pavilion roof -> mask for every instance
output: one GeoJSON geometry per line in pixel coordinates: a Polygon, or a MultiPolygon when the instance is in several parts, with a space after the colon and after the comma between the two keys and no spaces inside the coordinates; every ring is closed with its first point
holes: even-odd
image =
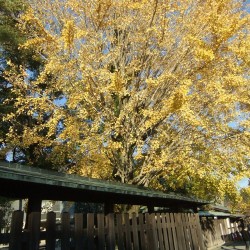
{"type": "Polygon", "coordinates": [[[36,197],[38,196],[44,200],[57,200],[80,201],[102,203],[107,201],[111,201],[115,204],[122,204],[145,205],[152,204],[155,206],[168,206],[197,207],[208,203],[208,202],[185,196],[174,193],[167,193],[139,186],[110,181],[101,180],[97,179],[79,176],[71,174],[61,173],[54,171],[42,169],[34,167],[30,167],[15,163],[11,163],[0,161],[0,195],[15,198],[25,198],[36,197]]]}

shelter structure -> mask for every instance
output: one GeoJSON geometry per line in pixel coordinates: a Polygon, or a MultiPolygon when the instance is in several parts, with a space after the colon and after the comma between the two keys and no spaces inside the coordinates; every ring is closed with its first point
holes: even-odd
{"type": "Polygon", "coordinates": [[[197,208],[208,203],[208,202],[173,193],[170,194],[139,186],[119,183],[84,177],[71,174],[59,173],[55,171],[51,171],[34,167],[30,167],[19,164],[0,161],[0,196],[2,196],[20,199],[29,198],[28,212],[40,212],[42,200],[80,201],[85,202],[104,203],[105,213],[113,213],[114,204],[144,205],[148,207],[148,212],[153,212],[155,207],[166,207],[170,209],[170,211],[178,212],[180,208],[185,209],[191,209],[195,212],[197,212],[197,208]]]}
{"type": "Polygon", "coordinates": [[[220,205],[218,205],[214,204],[213,206],[212,204],[210,210],[199,210],[198,213],[200,217],[212,218],[219,219],[224,219],[229,218],[231,222],[239,221],[240,220],[245,217],[243,214],[237,213],[231,213],[230,209],[227,207],[220,205]]]}

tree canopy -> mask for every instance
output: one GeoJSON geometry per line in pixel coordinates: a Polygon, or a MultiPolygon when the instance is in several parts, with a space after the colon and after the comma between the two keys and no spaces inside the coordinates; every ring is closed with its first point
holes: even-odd
{"type": "Polygon", "coordinates": [[[37,77],[32,77],[32,72],[14,62],[10,62],[11,69],[6,74],[6,79],[13,85],[12,92],[15,97],[8,100],[14,102],[15,110],[3,118],[11,124],[7,135],[9,144],[25,148],[34,145],[47,149],[48,157],[55,165],[83,175],[170,190],[180,190],[203,198],[216,199],[226,195],[234,199],[237,193],[235,184],[240,176],[249,175],[249,109],[250,105],[249,62],[250,43],[249,38],[249,14],[243,9],[243,1],[227,0],[182,0],[178,1],[158,0],[95,0],[89,1],[67,0],[28,0],[30,6],[19,20],[19,28],[28,39],[19,47],[20,51],[30,50],[43,62],[37,77]],[[21,126],[15,122],[19,117],[24,115],[29,118],[21,126]]]}

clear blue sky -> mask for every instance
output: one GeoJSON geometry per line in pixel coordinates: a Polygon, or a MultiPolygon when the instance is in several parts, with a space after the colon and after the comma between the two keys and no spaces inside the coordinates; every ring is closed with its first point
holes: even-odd
{"type": "Polygon", "coordinates": [[[239,182],[240,187],[247,187],[248,185],[248,178],[244,178],[240,181],[239,182]]]}

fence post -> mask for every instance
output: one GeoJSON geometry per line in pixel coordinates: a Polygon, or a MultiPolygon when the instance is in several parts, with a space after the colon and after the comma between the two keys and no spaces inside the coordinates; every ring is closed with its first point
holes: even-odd
{"type": "Polygon", "coordinates": [[[46,250],[55,250],[56,234],[56,213],[52,212],[48,212],[50,213],[47,213],[46,230],[46,250]]]}
{"type": "Polygon", "coordinates": [[[23,217],[23,211],[14,211],[12,215],[11,226],[10,234],[10,238],[9,249],[12,250],[21,250],[22,240],[22,235],[23,217]]]}
{"type": "Polygon", "coordinates": [[[28,223],[29,241],[29,249],[32,250],[39,250],[40,234],[40,225],[41,213],[39,212],[31,212],[28,219],[28,223]]]}

